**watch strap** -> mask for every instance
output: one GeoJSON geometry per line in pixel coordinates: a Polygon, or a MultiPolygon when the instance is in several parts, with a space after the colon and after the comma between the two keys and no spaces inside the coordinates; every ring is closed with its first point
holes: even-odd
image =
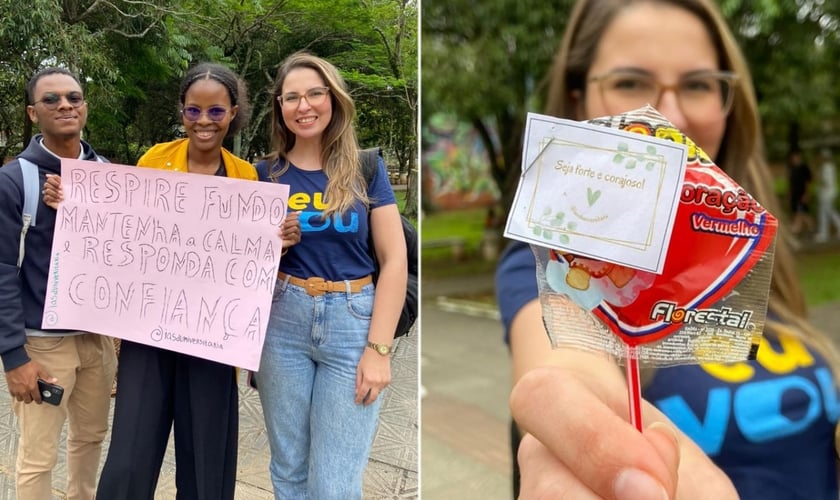
{"type": "Polygon", "coordinates": [[[391,346],[386,344],[378,344],[373,342],[367,341],[367,347],[369,347],[375,351],[380,355],[385,356],[391,353],[391,346]]]}

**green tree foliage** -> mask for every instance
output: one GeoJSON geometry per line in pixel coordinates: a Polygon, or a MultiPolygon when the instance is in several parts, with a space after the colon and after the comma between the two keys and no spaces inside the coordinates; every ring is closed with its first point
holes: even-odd
{"type": "MultiPolygon", "coordinates": [[[[0,131],[3,139],[0,143],[0,156],[5,157],[19,149],[24,140],[31,135],[32,126],[28,121],[23,104],[26,98],[25,88],[28,78],[38,69],[46,64],[60,64],[75,71],[85,80],[95,79],[107,86],[115,79],[102,38],[106,31],[98,29],[91,30],[86,23],[90,20],[91,15],[73,2],[67,2],[67,10],[62,9],[61,3],[54,0],[33,0],[29,3],[12,0],[0,0],[0,85],[0,96],[3,104],[0,114],[0,131]]],[[[121,29],[119,23],[111,23],[107,30],[121,29]]]]}
{"type": "Polygon", "coordinates": [[[535,0],[498,0],[478,2],[463,0],[432,0],[423,2],[422,25],[422,94],[423,124],[434,112],[451,112],[474,126],[482,138],[487,152],[491,175],[505,194],[516,179],[514,166],[519,156],[521,136],[527,111],[539,108],[534,99],[561,36],[571,1],[543,2],[535,0]],[[499,139],[498,148],[494,143],[490,129],[495,129],[499,139]]]}
{"type": "Polygon", "coordinates": [[[383,145],[389,162],[404,172],[416,171],[417,75],[417,9],[414,0],[217,0],[60,0],[0,0],[0,138],[0,153],[7,157],[20,151],[33,132],[26,118],[23,95],[26,81],[37,69],[49,65],[63,65],[82,75],[90,108],[86,138],[114,161],[131,164],[153,143],[171,139],[182,133],[177,108],[179,82],[188,68],[198,62],[212,61],[226,64],[247,80],[253,116],[248,127],[227,145],[241,156],[254,160],[270,151],[268,136],[273,83],[277,67],[288,54],[304,49],[332,61],[342,73],[356,101],[361,146],[383,145]]]}
{"type": "Polygon", "coordinates": [[[840,2],[815,0],[723,0],[721,6],[748,58],[753,76],[764,125],[768,153],[772,159],[781,160],[791,148],[834,144],[840,145],[837,115],[840,89],[837,84],[838,68],[837,58],[840,47],[840,2]]]}

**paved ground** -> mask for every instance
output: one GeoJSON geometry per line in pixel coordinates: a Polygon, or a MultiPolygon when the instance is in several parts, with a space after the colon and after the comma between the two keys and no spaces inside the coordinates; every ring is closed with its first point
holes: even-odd
{"type": "Polygon", "coordinates": [[[502,329],[492,310],[473,305],[468,307],[445,298],[471,291],[492,290],[492,280],[486,277],[463,280],[423,281],[422,324],[423,337],[421,362],[423,395],[422,400],[422,500],[475,499],[490,500],[511,498],[510,472],[510,457],[508,443],[509,413],[506,399],[510,388],[510,369],[506,347],[502,341],[502,329]]]}
{"type": "MultiPolygon", "coordinates": [[[[494,290],[491,277],[423,281],[422,326],[423,336],[421,361],[422,375],[422,500],[503,500],[512,498],[508,428],[510,416],[507,401],[510,385],[510,370],[507,350],[502,341],[502,330],[494,310],[479,305],[451,299],[463,294],[494,290]]],[[[817,326],[840,340],[840,303],[831,303],[813,310],[812,317],[817,326]]]]}
{"type": "MultiPolygon", "coordinates": [[[[418,335],[412,334],[401,341],[392,363],[393,382],[383,401],[380,420],[364,482],[364,499],[401,499],[418,498],[418,368],[418,335]]],[[[269,450],[258,395],[244,383],[245,375],[243,371],[240,384],[240,440],[236,497],[239,500],[268,500],[273,498],[268,472],[269,450]]],[[[4,377],[0,377],[0,500],[11,500],[15,499],[14,468],[18,435],[14,413],[12,412],[4,377]]],[[[170,439],[170,448],[165,459],[156,495],[157,499],[166,500],[175,498],[174,474],[175,470],[174,455],[170,439]]],[[[53,499],[64,499],[64,487],[66,475],[66,465],[62,457],[57,465],[53,479],[53,499]]]]}

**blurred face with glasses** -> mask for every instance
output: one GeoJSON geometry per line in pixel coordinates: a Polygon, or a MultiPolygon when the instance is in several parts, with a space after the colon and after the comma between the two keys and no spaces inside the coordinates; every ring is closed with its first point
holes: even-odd
{"type": "Polygon", "coordinates": [[[238,111],[238,106],[233,106],[228,89],[221,83],[213,79],[201,79],[194,82],[186,91],[181,111],[183,125],[190,140],[190,146],[200,152],[214,154],[219,151],[231,123],[238,111]]]}
{"type": "Polygon", "coordinates": [[[53,151],[58,151],[63,148],[57,145],[69,141],[79,142],[81,138],[81,130],[85,126],[87,115],[87,107],[82,90],[77,81],[73,77],[63,74],[57,73],[44,75],[36,82],[32,96],[33,102],[27,106],[27,112],[31,121],[37,125],[43,135],[46,147],[53,151]]]}
{"type": "Polygon", "coordinates": [[[694,141],[713,159],[717,156],[725,131],[726,119],[732,104],[737,79],[734,74],[720,70],[717,53],[709,34],[702,22],[686,10],[672,6],[650,3],[640,3],[622,9],[604,31],[588,73],[584,91],[573,91],[572,95],[578,99],[578,113],[581,119],[617,114],[651,104],[679,129],[694,141]]]}
{"type": "Polygon", "coordinates": [[[329,89],[318,72],[310,68],[302,67],[291,70],[283,81],[281,94],[276,97],[286,127],[296,136],[296,141],[320,140],[322,135],[332,118],[332,102],[329,96],[329,89]]]}

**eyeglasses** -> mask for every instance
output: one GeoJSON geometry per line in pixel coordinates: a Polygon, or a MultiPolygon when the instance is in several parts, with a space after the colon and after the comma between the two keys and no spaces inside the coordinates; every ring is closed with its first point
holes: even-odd
{"type": "Polygon", "coordinates": [[[74,108],[80,107],[85,101],[83,95],[79,92],[74,91],[66,94],[58,94],[50,92],[45,93],[40,100],[33,102],[32,105],[40,103],[48,110],[55,110],[59,105],[62,98],[65,98],[70,105],[74,108]]]}
{"type": "Polygon", "coordinates": [[[323,103],[330,90],[329,87],[315,87],[306,91],[303,95],[293,92],[287,93],[276,97],[281,106],[293,108],[299,106],[302,98],[305,98],[310,106],[317,106],[323,103]]]}
{"type": "Polygon", "coordinates": [[[657,106],[665,90],[674,91],[681,111],[689,117],[702,117],[714,113],[729,114],[734,97],[734,91],[738,78],[736,74],[729,72],[712,72],[706,71],[689,74],[681,78],[676,84],[664,85],[655,80],[652,75],[630,71],[617,71],[588,79],[591,82],[599,84],[602,98],[611,114],[628,111],[649,104],[657,106]]]}
{"type": "Polygon", "coordinates": [[[205,111],[200,108],[193,106],[188,106],[181,109],[181,112],[184,118],[189,121],[198,121],[205,112],[207,116],[211,121],[218,122],[224,119],[229,110],[226,108],[219,106],[212,106],[205,111]]]}

